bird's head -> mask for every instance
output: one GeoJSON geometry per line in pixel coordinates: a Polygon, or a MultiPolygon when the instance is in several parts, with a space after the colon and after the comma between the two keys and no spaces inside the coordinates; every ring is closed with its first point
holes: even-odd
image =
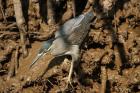
{"type": "Polygon", "coordinates": [[[33,61],[31,65],[30,64],[30,68],[43,56],[48,52],[49,52],[52,44],[54,40],[55,39],[51,39],[49,40],[48,40],[44,42],[43,43],[43,44],[38,53],[36,57],[33,61]]]}

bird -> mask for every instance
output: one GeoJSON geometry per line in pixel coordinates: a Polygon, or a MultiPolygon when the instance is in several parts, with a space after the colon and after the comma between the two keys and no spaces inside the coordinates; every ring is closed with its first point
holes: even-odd
{"type": "Polygon", "coordinates": [[[79,57],[79,53],[80,47],[83,41],[87,35],[89,31],[90,27],[90,23],[94,17],[93,11],[91,10],[85,13],[75,17],[69,20],[62,25],[59,30],[55,32],[55,37],[52,39],[45,41],[39,51],[36,58],[35,58],[30,66],[30,68],[43,56],[48,52],[50,52],[53,56],[57,57],[66,55],[70,55],[72,57],[71,64],[67,80],[68,83],[71,83],[71,80],[74,67],[75,62],[78,61],[79,57]]]}

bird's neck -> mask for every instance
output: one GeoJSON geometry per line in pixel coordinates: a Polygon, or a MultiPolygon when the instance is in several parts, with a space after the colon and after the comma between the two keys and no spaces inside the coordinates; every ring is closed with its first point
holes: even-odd
{"type": "Polygon", "coordinates": [[[78,60],[79,56],[79,46],[77,45],[71,45],[70,49],[69,50],[66,54],[67,54],[71,55],[73,59],[71,60],[78,60]]]}

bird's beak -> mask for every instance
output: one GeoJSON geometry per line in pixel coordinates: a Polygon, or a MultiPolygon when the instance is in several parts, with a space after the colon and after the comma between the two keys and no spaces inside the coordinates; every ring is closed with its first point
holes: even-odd
{"type": "Polygon", "coordinates": [[[47,50],[44,50],[40,53],[39,53],[32,63],[29,68],[30,68],[42,57],[49,51],[51,47],[47,50]]]}
{"type": "Polygon", "coordinates": [[[30,66],[30,69],[41,57],[45,54],[43,53],[39,54],[38,54],[36,58],[34,60],[30,66]]]}

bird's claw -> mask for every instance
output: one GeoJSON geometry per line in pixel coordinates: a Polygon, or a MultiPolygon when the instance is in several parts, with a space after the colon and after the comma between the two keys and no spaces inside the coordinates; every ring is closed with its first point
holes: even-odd
{"type": "Polygon", "coordinates": [[[73,89],[75,88],[73,87],[71,78],[67,77],[66,77],[61,80],[66,80],[66,87],[64,88],[65,90],[69,88],[69,86],[73,89]]]}
{"type": "Polygon", "coordinates": [[[66,89],[67,88],[69,87],[69,84],[73,90],[74,88],[72,84],[72,82],[68,77],[66,89]]]}

